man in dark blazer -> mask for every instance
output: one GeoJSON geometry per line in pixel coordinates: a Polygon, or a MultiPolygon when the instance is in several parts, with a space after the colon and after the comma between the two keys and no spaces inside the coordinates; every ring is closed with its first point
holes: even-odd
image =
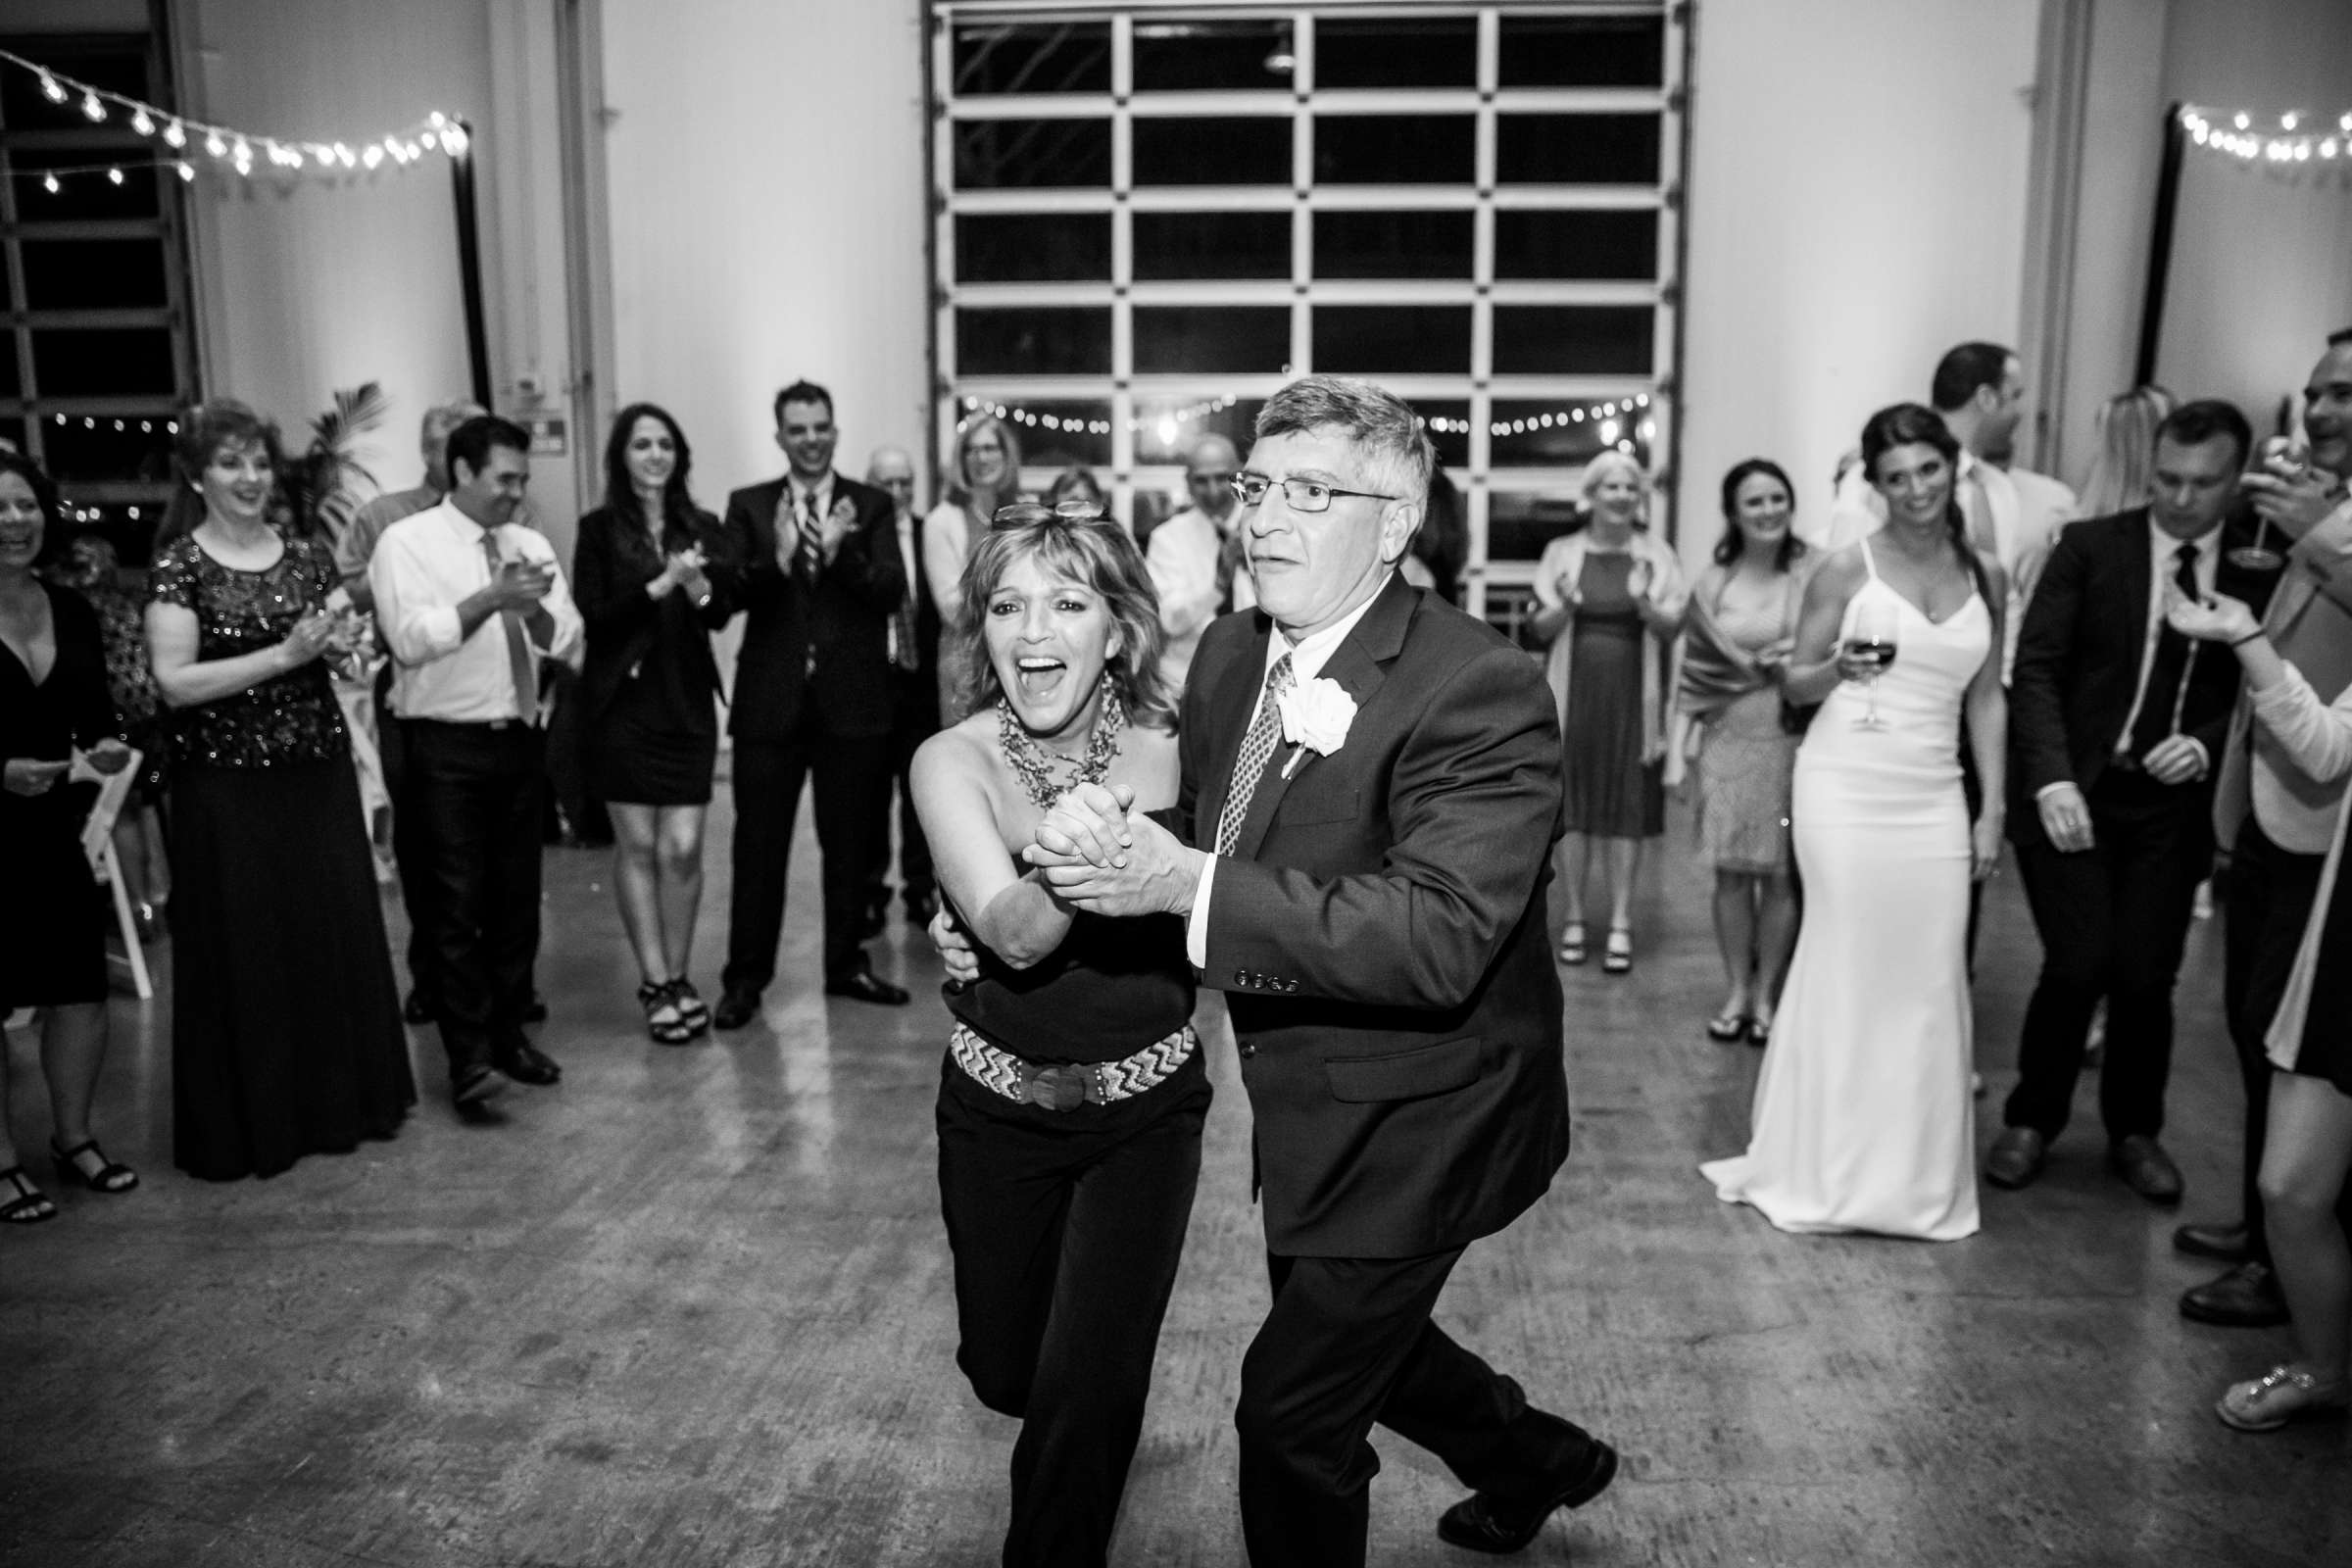
{"type": "Polygon", "coordinates": [[[2194,646],[2164,621],[2166,597],[2225,594],[2261,605],[2278,575],[2245,570],[2229,554],[2251,540],[2225,524],[2251,443],[2246,419],[2227,402],[2185,403],[2158,426],[2150,506],[2068,525],[2055,545],[2026,612],[2010,688],[2011,831],[2045,959],[2021,1029],[2018,1081],[1984,1168],[1989,1182],[2013,1189],[2032,1183],[2068,1119],[2093,1011],[2103,996],[2109,1007],[2099,1100],[2114,1171],[2145,1200],[2171,1205],[2181,1197],[2181,1175],[2159,1142],[2173,1040],[2172,993],[2191,916],[2194,890],[2213,865],[2212,787],[2238,683],[2238,662],[2221,650],[2194,646]]]}
{"type": "Polygon", "coordinates": [[[1239,487],[1259,610],[1217,619],[1202,637],[1183,701],[1180,804],[1165,819],[1126,816],[1106,790],[1086,786],[1050,816],[1028,854],[1071,903],[1113,914],[1181,914],[1205,984],[1227,991],[1253,1124],[1273,1304],[1243,1364],[1238,1423],[1244,1534],[1253,1565],[1363,1562],[1377,1421],[1432,1450],[1473,1491],[1438,1524],[1446,1541],[1494,1553],[1526,1545],[1554,1509],[1586,1502],[1609,1483],[1618,1461],[1607,1444],[1528,1403],[1519,1386],[1435,1327],[1430,1313],[1467,1245],[1502,1229],[1544,1194],[1569,1146],[1560,992],[1545,930],[1551,849],[1560,834],[1560,744],[1551,697],[1535,663],[1490,628],[1410,585],[1396,571],[1421,519],[1435,455],[1401,400],[1363,383],[1320,375],[1293,383],[1265,405],[1239,487]]]}
{"type": "MultiPolygon", "coordinates": [[[[870,456],[865,482],[888,493],[894,505],[893,538],[906,575],[906,591],[889,628],[892,700],[887,767],[898,797],[901,893],[907,921],[919,927],[928,923],[938,906],[932,859],[917,817],[908,781],[913,754],[941,725],[936,662],[942,623],[922,567],[921,518],[913,512],[917,471],[911,455],[900,447],[886,445],[870,456]]],[[[887,786],[872,803],[876,815],[874,858],[865,887],[864,931],[876,935],[885,924],[889,898],[891,789],[887,786]]]]}
{"type": "Polygon", "coordinates": [[[826,389],[802,380],[777,393],[776,441],[788,459],[788,475],[732,493],[723,524],[735,572],[734,597],[748,612],[731,707],[732,779],[737,811],[728,954],[714,1024],[725,1030],[749,1023],[773,973],[783,918],[789,849],[804,780],[813,775],[815,826],[822,866],[825,992],[876,1004],[905,1004],[908,993],[873,974],[861,946],[862,886],[872,858],[873,797],[887,787],[890,698],[887,625],[906,588],[887,494],[834,472],[837,428],[826,389]]]}

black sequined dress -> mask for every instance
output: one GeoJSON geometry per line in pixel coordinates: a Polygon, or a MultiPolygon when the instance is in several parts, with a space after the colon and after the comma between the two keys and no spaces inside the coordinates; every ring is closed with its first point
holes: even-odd
{"type": "MultiPolygon", "coordinates": [[[[278,1173],[309,1152],[344,1152],[394,1132],[416,1098],[348,737],[325,665],[318,662],[174,715],[172,935],[175,1164],[194,1176],[219,1180],[278,1173]]],[[[198,618],[200,663],[270,648],[331,592],[338,579],[325,546],[293,539],[277,563],[259,572],[225,566],[186,536],[160,550],[149,576],[152,599],[190,610],[198,618]]]]}

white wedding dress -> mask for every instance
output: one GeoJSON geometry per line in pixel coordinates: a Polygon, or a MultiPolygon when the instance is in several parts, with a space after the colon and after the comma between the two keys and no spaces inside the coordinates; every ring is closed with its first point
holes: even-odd
{"type": "Polygon", "coordinates": [[[1867,539],[1861,546],[1870,576],[1848,604],[1839,642],[1851,635],[1857,609],[1871,596],[1894,618],[1898,655],[1878,681],[1877,710],[1886,729],[1856,727],[1868,700],[1862,686],[1842,683],[1825,700],[1798,752],[1793,778],[1792,833],[1805,897],[1800,933],[1754,1094],[1750,1144],[1744,1154],[1701,1165],[1722,1200],[1752,1204],[1783,1231],[1860,1232],[1941,1241],[1962,1239],[1980,1228],[1974,1157],[1971,1011],[1965,955],[1972,849],[1957,755],[1963,696],[1992,647],[1991,614],[1979,595],[1938,624],[1878,578],[1867,539]]]}

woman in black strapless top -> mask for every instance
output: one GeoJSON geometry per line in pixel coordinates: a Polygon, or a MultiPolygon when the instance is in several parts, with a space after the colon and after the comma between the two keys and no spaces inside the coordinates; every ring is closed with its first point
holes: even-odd
{"type": "Polygon", "coordinates": [[[1058,512],[1028,504],[1001,509],[963,571],[972,715],[926,742],[912,763],[912,791],[944,892],[979,949],[980,977],[948,998],[956,1019],[937,1105],[942,1203],[954,1258],[960,1335],[957,1360],[984,1405],[1024,1420],[1013,1457],[1011,1514],[1003,1560],[1027,1564],[1102,1564],[1140,1428],[1160,1322],[1172,1289],[1199,1172],[1200,1133],[1211,1093],[1190,1026],[1195,990],[1180,920],[1115,921],[1072,913],[1019,858],[1050,805],[1081,780],[1132,792],[1137,810],[1173,805],[1179,776],[1168,696],[1157,675],[1160,616],[1143,559],[1126,532],[1079,503],[1058,512]]]}

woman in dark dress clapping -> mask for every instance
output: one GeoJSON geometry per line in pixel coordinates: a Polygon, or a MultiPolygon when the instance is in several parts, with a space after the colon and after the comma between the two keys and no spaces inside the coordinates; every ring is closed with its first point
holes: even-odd
{"type": "Polygon", "coordinates": [[[1158,1331],[1172,1290],[1199,1171],[1202,1124],[1211,1094],[1190,1020],[1196,988],[1176,916],[1121,921],[1071,910],[1019,857],[1053,804],[1079,781],[1132,790],[1138,811],[1174,804],[1180,772],[1167,694],[1158,676],[1159,612],[1141,554],[1119,523],[1025,504],[1001,509],[964,566],[960,600],[971,716],[925,741],[912,765],[914,796],[942,887],[976,946],[980,976],[949,999],[956,1019],[936,1110],[943,1207],[954,1259],[961,1367],[984,1405],[1023,1420],[1013,1456],[1005,1564],[1102,1564],[1142,1421],[1158,1331]]]}
{"type": "Polygon", "coordinates": [[[392,1137],[416,1097],[348,734],[322,658],[351,634],[326,605],[340,578],[323,542],[285,535],[272,521],[278,462],[275,430],[242,404],[219,399],[180,414],[175,453],[179,481],[150,574],[147,633],[158,691],[176,711],[173,772],[172,1038],[175,1164],[211,1181],[275,1174],[309,1153],[351,1152],[363,1139],[392,1137]]]}
{"type": "MultiPolygon", "coordinates": [[[[10,914],[0,946],[0,1017],[22,1005],[45,1009],[41,1053],[52,1115],[51,1156],[59,1177],[112,1195],[137,1186],[137,1175],[102,1152],[88,1124],[107,1038],[106,906],[81,847],[81,828],[93,798],[90,786],[66,782],[74,750],[82,750],[99,772],[116,772],[129,761],[129,749],[112,734],[118,721],[108,694],[104,649],[97,615],[76,594],[38,580],[32,570],[63,552],[55,492],[37,466],[21,455],[0,450],[0,858],[10,914]]],[[[25,1171],[9,1135],[9,1054],[0,1048],[0,1223],[31,1223],[54,1217],[57,1206],[25,1171]]]]}
{"type": "Polygon", "coordinates": [[[637,994],[651,1037],[661,1044],[684,1045],[709,1030],[710,1013],[688,977],[702,887],[703,837],[716,756],[718,676],[709,638],[732,612],[716,564],[722,549],[719,519],[694,507],[689,494],[691,448],[670,414],[642,402],[619,412],[607,442],[605,504],[580,519],[573,573],[573,593],[585,622],[586,650],[580,688],[590,786],[609,805],[615,835],[615,886],[622,921],[642,974],[637,994]]]}

